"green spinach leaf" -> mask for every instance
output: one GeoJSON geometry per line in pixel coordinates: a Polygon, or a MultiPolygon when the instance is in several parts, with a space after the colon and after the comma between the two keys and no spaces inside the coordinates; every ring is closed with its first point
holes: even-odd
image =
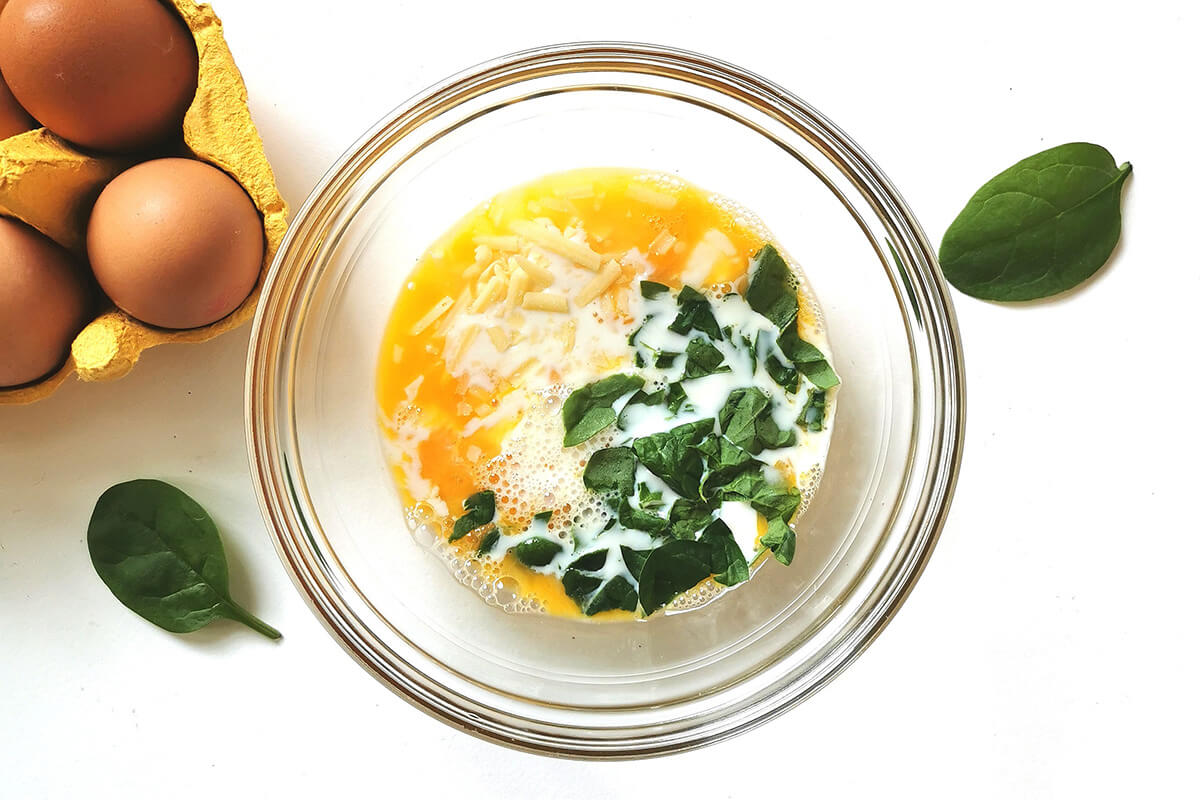
{"type": "Polygon", "coordinates": [[[718,417],[723,436],[735,445],[743,449],[752,450],[756,437],[756,424],[759,417],[769,405],[770,399],[764,392],[756,387],[732,390],[718,417]]]}
{"type": "Polygon", "coordinates": [[[602,493],[613,492],[620,496],[626,496],[632,494],[635,482],[636,458],[633,450],[628,447],[612,447],[598,450],[591,455],[583,474],[583,481],[586,487],[594,491],[602,493]]]}
{"type": "Polygon", "coordinates": [[[661,533],[667,529],[668,521],[651,511],[633,507],[628,497],[621,499],[618,509],[618,522],[626,528],[645,531],[655,535],[661,533]]]}
{"type": "Polygon", "coordinates": [[[709,303],[705,296],[690,286],[684,286],[677,296],[677,303],[680,309],[679,313],[667,328],[673,332],[683,334],[695,330],[705,333],[714,341],[722,341],[722,333],[716,321],[709,303]]]}
{"type": "Polygon", "coordinates": [[[668,514],[668,532],[674,539],[693,540],[696,533],[708,525],[711,520],[715,504],[711,502],[705,502],[681,498],[674,502],[668,514]]]}
{"type": "Polygon", "coordinates": [[[1021,160],[984,184],[971,198],[947,230],[940,247],[939,258],[944,275],[951,284],[968,295],[988,300],[1017,301],[1037,299],[1066,291],[1092,276],[1109,258],[1121,234],[1121,190],[1132,170],[1128,162],[1118,167],[1110,153],[1098,145],[1078,142],[1057,146],[1021,160]]]}
{"type": "Polygon", "coordinates": [[[753,256],[750,266],[750,282],[744,298],[752,309],[766,317],[781,331],[794,326],[798,313],[798,303],[794,275],[783,257],[773,245],[767,243],[753,256]]]}
{"type": "Polygon", "coordinates": [[[480,556],[490,554],[501,537],[500,530],[496,527],[492,527],[481,538],[476,551],[476,555],[480,556]]]}
{"type": "Polygon", "coordinates": [[[454,542],[471,532],[493,521],[495,516],[495,496],[493,491],[485,490],[471,495],[463,503],[465,513],[455,521],[452,532],[447,541],[454,542]]]}
{"type": "Polygon", "coordinates": [[[92,563],[99,577],[122,604],[155,625],[174,633],[193,632],[220,618],[238,621],[273,640],[281,637],[279,632],[237,604],[230,596],[227,562],[217,528],[208,513],[188,495],[166,482],[142,479],[121,483],[105,491],[98,500],[88,526],[87,541],[92,563]]]}
{"type": "Polygon", "coordinates": [[[745,470],[762,466],[749,452],[730,441],[726,437],[712,434],[699,444],[696,448],[707,457],[707,469],[702,481],[701,492],[705,498],[714,497],[728,481],[745,470]]]}
{"type": "Polygon", "coordinates": [[[749,503],[754,509],[770,520],[777,517],[788,523],[799,505],[801,498],[800,490],[790,487],[775,487],[768,482],[761,471],[757,472],[745,472],[735,477],[721,491],[723,500],[735,500],[749,503]]]}
{"type": "Polygon", "coordinates": [[[660,295],[669,291],[669,287],[661,283],[645,280],[640,281],[640,291],[643,298],[652,299],[660,295]]]}
{"type": "Polygon", "coordinates": [[[616,421],[617,415],[612,406],[622,396],[636,391],[642,388],[644,381],[641,377],[627,374],[615,374],[575,390],[566,400],[563,407],[563,419],[565,431],[564,446],[574,446],[586,441],[616,421]]]}
{"type": "Polygon", "coordinates": [[[652,550],[635,550],[626,546],[621,546],[622,557],[626,567],[634,579],[639,581],[645,562],[652,550]]]}
{"type": "Polygon", "coordinates": [[[700,542],[708,544],[711,549],[711,569],[715,581],[726,586],[731,586],[750,579],[749,566],[730,529],[722,520],[717,519],[704,530],[699,539],[700,542]]]}
{"type": "Polygon", "coordinates": [[[615,576],[606,581],[581,605],[581,609],[586,616],[592,616],[600,612],[618,609],[629,611],[636,611],[638,600],[638,593],[630,583],[621,576],[615,576]]]}
{"type": "Polygon", "coordinates": [[[683,379],[693,379],[717,373],[731,372],[731,368],[724,362],[724,356],[720,350],[703,338],[692,338],[688,343],[686,350],[686,358],[683,379]]]}
{"type": "Polygon", "coordinates": [[[778,342],[780,349],[793,363],[818,389],[827,390],[839,384],[840,380],[822,352],[813,345],[800,338],[796,328],[793,326],[781,332],[778,342]]]}
{"type": "Polygon", "coordinates": [[[642,568],[639,580],[639,598],[643,611],[647,616],[657,611],[681,593],[691,588],[712,574],[711,548],[707,543],[683,540],[670,540],[665,544],[651,551],[642,568]]]}
{"type": "Polygon", "coordinates": [[[666,399],[668,409],[672,415],[678,414],[682,406],[689,401],[688,396],[679,381],[668,385],[666,399]]]}
{"type": "Polygon", "coordinates": [[[811,432],[818,432],[822,430],[824,425],[825,403],[826,396],[824,391],[810,390],[805,404],[802,408],[797,420],[797,425],[811,432]]]}
{"type": "Polygon", "coordinates": [[[714,421],[710,418],[680,425],[667,431],[633,439],[633,448],[638,460],[681,496],[694,499],[699,498],[699,487],[704,467],[702,455],[693,447],[712,431],[714,421]]]}
{"type": "Polygon", "coordinates": [[[776,517],[768,521],[767,529],[760,538],[760,544],[770,549],[776,559],[784,565],[789,565],[794,557],[796,544],[794,531],[782,518],[776,517]]]}
{"type": "Polygon", "coordinates": [[[562,552],[563,548],[559,542],[539,536],[534,536],[517,544],[511,551],[520,562],[531,567],[542,567],[547,565],[562,552]]]}

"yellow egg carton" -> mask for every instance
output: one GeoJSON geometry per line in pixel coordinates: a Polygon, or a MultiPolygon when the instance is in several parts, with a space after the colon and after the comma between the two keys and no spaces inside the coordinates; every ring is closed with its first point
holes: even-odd
{"type": "MultiPolygon", "coordinates": [[[[144,350],[167,342],[204,342],[243,324],[252,317],[266,271],[283,238],[287,223],[287,206],[279,192],[248,108],[245,84],[222,34],[222,23],[208,4],[199,5],[189,0],[170,0],[192,33],[199,56],[198,90],[183,122],[183,142],[195,157],[223,169],[241,184],[263,217],[266,247],[258,281],[249,296],[230,315],[210,325],[189,330],[168,330],[146,325],[109,305],[75,337],[66,363],[59,370],[35,384],[0,391],[0,404],[32,403],[53,393],[73,372],[84,381],[114,380],[130,372],[144,350]]],[[[87,223],[92,205],[104,186],[116,175],[136,162],[136,158],[87,155],[42,128],[0,141],[0,213],[28,223],[79,256],[84,256],[87,223]]]]}

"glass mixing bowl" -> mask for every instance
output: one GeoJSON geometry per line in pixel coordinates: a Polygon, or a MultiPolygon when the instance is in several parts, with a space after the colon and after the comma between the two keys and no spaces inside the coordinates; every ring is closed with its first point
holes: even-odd
{"type": "Polygon", "coordinates": [[[320,182],[293,222],[264,286],[252,334],[246,400],[248,447],[260,504],[281,558],[311,608],[341,645],[379,680],[419,707],[457,727],[506,745],[554,755],[601,758],[661,754],[713,742],[763,723],[813,694],[861,653],[895,613],[926,564],[948,509],[961,452],[964,402],[962,360],[954,317],[931,247],[904,201],[869,157],[837,127],[788,91],[744,70],[698,54],[648,45],[584,43],[541,48],[498,59],[455,76],[406,102],[349,149],[320,182]],[[380,445],[374,390],[376,358],[386,317],[416,258],[451,222],[498,191],[546,173],[583,166],[626,166],[671,173],[739,202],[759,215],[806,272],[825,310],[836,366],[843,379],[832,446],[820,491],[798,526],[797,556],[789,568],[770,561],[750,583],[697,610],[615,625],[503,612],[459,584],[440,561],[410,534],[380,445]]]}

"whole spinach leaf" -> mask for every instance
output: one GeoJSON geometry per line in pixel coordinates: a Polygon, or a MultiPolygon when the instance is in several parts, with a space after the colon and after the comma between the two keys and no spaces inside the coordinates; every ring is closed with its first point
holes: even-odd
{"type": "Polygon", "coordinates": [[[583,482],[587,488],[600,493],[613,492],[620,496],[626,496],[633,493],[635,481],[636,457],[632,448],[620,446],[596,450],[589,459],[583,474],[583,482]]]}
{"type": "Polygon", "coordinates": [[[465,513],[455,521],[451,534],[448,539],[449,542],[454,542],[471,532],[493,521],[495,516],[495,493],[489,490],[484,490],[471,495],[463,502],[465,513]]]}
{"type": "Polygon", "coordinates": [[[274,640],[282,634],[231,600],[226,559],[217,528],[206,511],[183,491],[162,481],[142,479],[118,484],[105,491],[98,500],[88,525],[87,540],[91,560],[99,577],[122,604],[152,623],[170,632],[183,633],[195,631],[220,618],[235,620],[274,640]]]}
{"type": "Polygon", "coordinates": [[[694,447],[713,430],[714,419],[709,418],[681,425],[667,431],[633,439],[633,448],[638,460],[648,469],[660,478],[671,488],[685,498],[698,499],[699,487],[704,468],[702,456],[694,447]]]}
{"type": "Polygon", "coordinates": [[[770,549],[776,559],[784,565],[789,565],[794,557],[796,544],[794,531],[782,518],[776,517],[768,521],[767,529],[760,538],[760,544],[770,549]]]}
{"type": "Polygon", "coordinates": [[[1017,162],[984,184],[971,198],[947,230],[940,247],[939,258],[945,278],[960,291],[982,299],[1004,301],[1033,300],[1066,291],[1090,277],[1107,261],[1121,235],[1121,188],[1133,170],[1129,162],[1118,167],[1109,151],[1095,144],[1076,142],[1054,147],[1017,162]]]}
{"type": "Polygon", "coordinates": [[[729,527],[722,520],[717,519],[706,528],[699,538],[700,542],[708,544],[711,549],[711,568],[715,581],[728,587],[750,579],[748,564],[729,527]]]}
{"type": "Polygon", "coordinates": [[[661,608],[681,593],[691,588],[712,574],[711,548],[707,543],[683,540],[671,540],[650,552],[644,563],[639,579],[639,599],[644,613],[648,616],[661,608]]]}
{"type": "Polygon", "coordinates": [[[563,419],[565,431],[564,446],[574,446],[586,441],[616,421],[617,415],[612,406],[619,398],[642,388],[644,381],[641,377],[619,373],[584,386],[572,392],[563,405],[563,419]]]}

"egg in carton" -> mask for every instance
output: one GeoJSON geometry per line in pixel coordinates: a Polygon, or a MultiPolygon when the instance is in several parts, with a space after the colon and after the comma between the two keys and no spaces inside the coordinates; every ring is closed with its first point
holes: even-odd
{"type": "MultiPolygon", "coordinates": [[[[184,330],[164,329],[144,324],[109,304],[79,332],[73,341],[68,359],[57,371],[33,384],[0,390],[0,404],[32,403],[51,394],[73,373],[85,381],[113,380],[129,373],[144,350],[168,342],[204,342],[247,322],[253,315],[265,272],[282,240],[287,224],[287,211],[248,108],[246,87],[223,36],[221,22],[209,5],[185,0],[169,0],[194,38],[198,55],[198,90],[184,117],[182,139],[189,155],[220,168],[243,187],[261,216],[264,228],[264,257],[254,289],[231,314],[209,325],[184,330]]],[[[93,203],[108,182],[140,159],[134,157],[86,154],[43,128],[0,140],[0,214],[22,220],[80,257],[85,254],[87,224],[93,203]]]]}

